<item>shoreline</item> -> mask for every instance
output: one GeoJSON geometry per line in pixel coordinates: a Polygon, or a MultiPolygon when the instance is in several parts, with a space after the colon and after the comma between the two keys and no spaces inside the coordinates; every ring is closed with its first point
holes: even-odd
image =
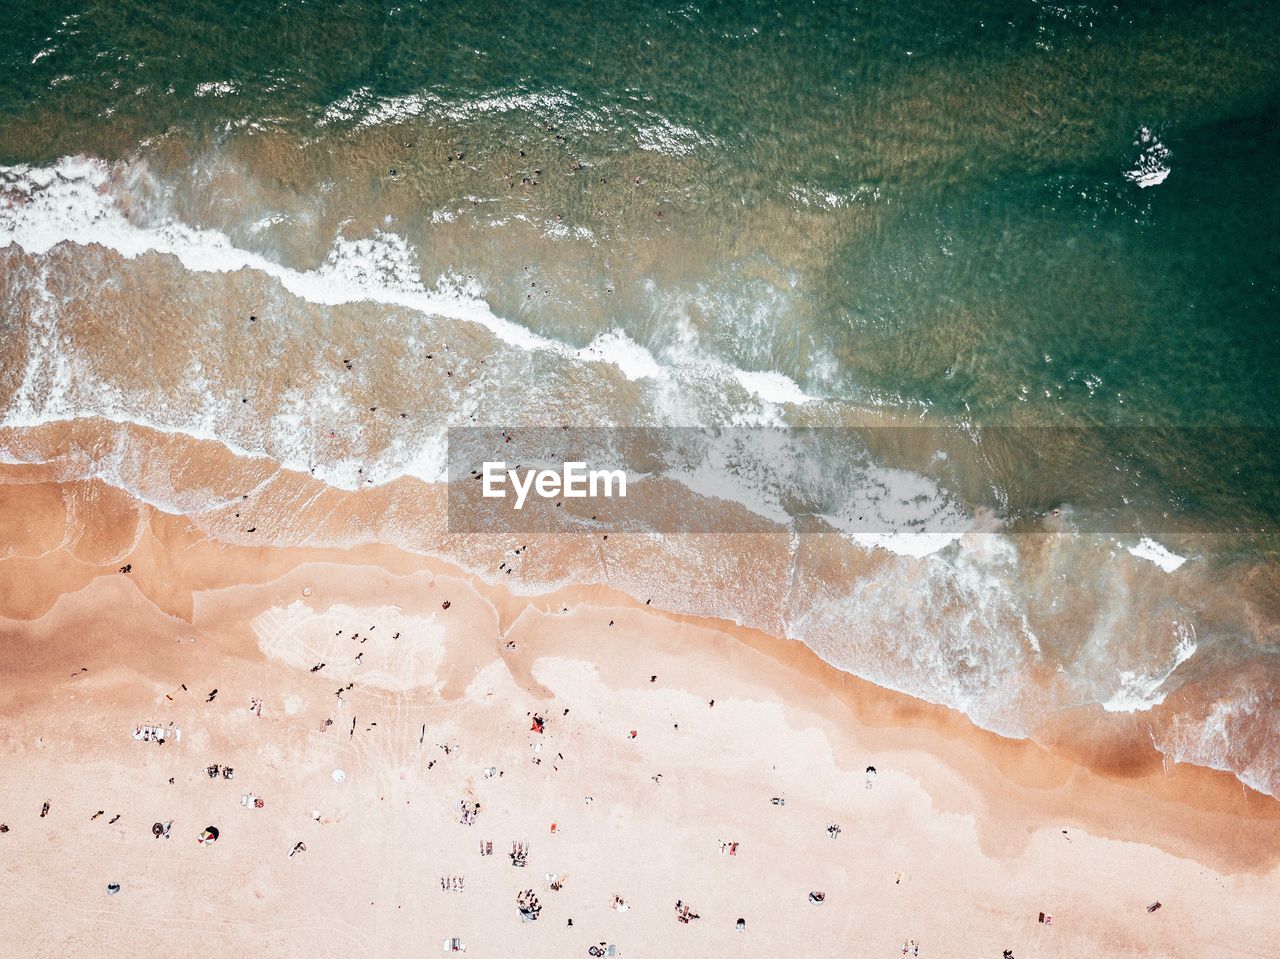
{"type": "MultiPolygon", "coordinates": [[[[1051,746],[1029,739],[1011,739],[975,726],[962,712],[881,687],[833,667],[805,644],[717,618],[673,612],[646,605],[615,588],[598,584],[569,586],[537,595],[515,594],[441,558],[412,553],[393,545],[367,544],[347,548],[231,545],[208,537],[179,517],[131,500],[144,517],[132,547],[107,561],[111,570],[73,558],[63,547],[34,558],[20,555],[0,559],[0,568],[14,574],[0,577],[0,621],[9,629],[35,629],[63,603],[115,573],[116,564],[153,564],[173,580],[164,584],[135,570],[127,579],[137,590],[137,598],[174,622],[199,627],[200,609],[218,604],[220,595],[238,590],[266,590],[308,567],[371,568],[402,578],[420,572],[462,580],[494,608],[498,632],[505,634],[525,615],[581,605],[643,613],[675,629],[710,631],[751,652],[825,701],[858,728],[873,728],[907,748],[933,748],[939,739],[964,751],[938,759],[973,774],[999,774],[1025,798],[1072,786],[1072,795],[1059,798],[1057,808],[1087,808],[1097,816],[1109,803],[1088,800],[1088,788],[1138,792],[1150,804],[1187,806],[1198,811],[1280,823],[1280,802],[1243,784],[1228,772],[1169,762],[1152,749],[1141,749],[1141,730],[1090,738],[1077,733],[1091,721],[1085,719],[1051,746]],[[31,609],[29,584],[35,578],[60,585],[42,594],[38,609],[31,609]]],[[[1280,865],[1280,845],[1267,854],[1237,835],[1229,853],[1213,843],[1170,832],[1170,847],[1192,856],[1217,856],[1235,868],[1250,860],[1280,865]]],[[[1148,809],[1125,817],[1112,810],[1104,818],[1121,838],[1137,837],[1149,826],[1148,809]]],[[[0,492],[35,491],[35,514],[49,505],[47,484],[0,484],[0,492]]],[[[100,488],[125,500],[131,497],[109,486],[100,488]]],[[[1132,727],[1141,726],[1142,714],[1132,714],[1132,727]]]]}
{"type": "MultiPolygon", "coordinates": [[[[1210,943],[1244,949],[1280,934],[1267,909],[1280,878],[1280,805],[1221,772],[1115,756],[1091,769],[1064,752],[982,731],[957,712],[879,688],[829,667],[804,645],[724,622],[663,612],[606,587],[571,587],[538,597],[520,597],[447,564],[379,545],[345,550],[230,546],[149,507],[140,526],[117,512],[118,536],[136,530],[121,573],[75,560],[63,544],[0,561],[7,602],[37,580],[58,599],[35,619],[0,619],[5,781],[0,806],[11,856],[0,880],[23,906],[24,934],[50,935],[44,956],[73,953],[114,921],[129,930],[100,954],[121,956],[182,943],[203,923],[220,930],[209,955],[260,939],[273,954],[378,955],[420,940],[461,936],[477,954],[564,955],[606,941],[626,955],[650,955],[678,936],[682,955],[734,948],[754,956],[794,947],[821,956],[836,942],[864,944],[871,954],[919,942],[922,956],[991,955],[1205,955],[1210,943]],[[131,741],[132,723],[175,723],[184,738],[162,747],[131,741]],[[521,925],[514,909],[515,887],[535,889],[550,921],[521,925]],[[450,804],[460,798],[484,804],[476,827],[460,826],[450,804]],[[505,844],[532,841],[530,869],[511,870],[505,844]],[[236,783],[209,783],[203,767],[221,761],[236,767],[236,783]],[[224,833],[213,851],[190,841],[207,820],[224,833]],[[681,926],[668,912],[679,898],[705,918],[681,926]],[[156,908],[197,918],[140,929],[156,908]],[[175,842],[156,842],[150,820],[175,822],[175,842]],[[463,894],[433,889],[437,879],[466,874],[463,894]],[[263,811],[237,807],[244,789],[267,798],[263,811]],[[475,841],[493,841],[498,859],[476,858],[475,841]],[[102,886],[118,880],[129,895],[106,900],[102,886]],[[736,859],[717,851],[716,840],[742,843],[736,859]],[[547,717],[546,735],[528,731],[531,714],[547,717]],[[284,856],[294,841],[308,846],[302,862],[284,856]],[[822,909],[804,900],[814,888],[829,895],[822,909]],[[628,915],[607,908],[613,894],[627,899],[628,915]],[[267,703],[260,718],[246,709],[250,695],[267,703]],[[557,892],[543,880],[550,873],[569,877],[557,892]],[[865,766],[877,767],[874,789],[864,787],[865,766]],[[1055,914],[1052,928],[1036,923],[1039,910],[1055,914]],[[740,914],[749,921],[745,940],[733,928],[740,914]]],[[[26,492],[28,547],[41,544],[40,518],[56,517],[37,487],[5,487],[26,492]]]]}

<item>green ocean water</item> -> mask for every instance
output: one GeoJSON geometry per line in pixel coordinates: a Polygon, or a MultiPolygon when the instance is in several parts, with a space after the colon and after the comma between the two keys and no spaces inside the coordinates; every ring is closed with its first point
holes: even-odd
{"type": "MultiPolygon", "coordinates": [[[[685,155],[651,165],[658,207],[701,258],[683,284],[724,300],[703,308],[704,340],[745,368],[780,369],[820,395],[886,394],[987,420],[1274,426],[1280,413],[1274,374],[1280,351],[1277,323],[1277,57],[1280,17],[1270,4],[684,4],[206,3],[18,3],[0,26],[0,159],[39,163],[74,152],[125,158],[166,136],[195,153],[267,134],[300,150],[296,187],[304,194],[316,141],[350,140],[359,118],[323,122],[333,104],[426,96],[422,135],[467,149],[469,163],[497,178],[502,149],[558,129],[572,155],[594,169],[626,167],[661,132],[685,155]],[[1140,158],[1135,139],[1146,128],[1170,151],[1168,180],[1145,191],[1122,177],[1140,158]],[[743,329],[751,307],[764,312],[757,329],[743,329]],[[226,84],[224,95],[197,95],[210,84],[226,84]],[[511,110],[476,104],[509,97],[511,110]]],[[[652,223],[625,209],[591,272],[650,240],[652,223]]],[[[590,318],[534,315],[529,324],[589,340],[590,318]]],[[[670,331],[640,311],[621,320],[641,343],[660,345],[670,331]]],[[[547,207],[574,206],[547,173],[547,207]]],[[[377,183],[360,185],[371,205],[381,202],[377,183]]]]}

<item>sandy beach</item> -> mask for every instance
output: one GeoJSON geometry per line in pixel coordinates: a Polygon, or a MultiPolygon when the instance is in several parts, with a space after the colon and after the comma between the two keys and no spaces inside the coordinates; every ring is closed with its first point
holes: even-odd
{"type": "Polygon", "coordinates": [[[379,545],[337,550],[235,547],[92,483],[58,485],[6,467],[5,514],[23,518],[4,535],[0,770],[0,879],[7,905],[0,920],[6,955],[377,956],[438,954],[456,937],[475,956],[659,955],[1026,957],[1279,955],[1280,805],[1222,774],[1122,755],[1104,744],[1089,758],[985,734],[956,713],[875,688],[827,667],[804,646],[721,622],[677,617],[611,590],[587,587],[520,597],[442,563],[379,545]],[[516,898],[531,891],[537,919],[523,922],[516,898]],[[207,825],[219,830],[216,843],[199,842],[207,825]]]}

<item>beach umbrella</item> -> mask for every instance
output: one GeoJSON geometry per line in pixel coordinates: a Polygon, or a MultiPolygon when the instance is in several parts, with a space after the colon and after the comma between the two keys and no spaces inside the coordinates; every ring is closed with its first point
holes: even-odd
{"type": "Polygon", "coordinates": [[[120,890],[120,884],[113,882],[107,884],[106,888],[108,895],[116,895],[120,890]]]}
{"type": "Polygon", "coordinates": [[[217,826],[207,826],[202,832],[199,839],[200,843],[211,843],[216,842],[220,834],[217,826]]]}

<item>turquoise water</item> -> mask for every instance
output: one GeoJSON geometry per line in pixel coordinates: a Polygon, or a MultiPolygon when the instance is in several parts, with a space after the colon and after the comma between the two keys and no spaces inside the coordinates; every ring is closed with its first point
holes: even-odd
{"type": "MultiPolygon", "coordinates": [[[[606,205],[612,230],[573,283],[586,289],[621,258],[653,248],[655,231],[669,228],[698,259],[677,278],[706,296],[703,340],[747,368],[780,369],[821,395],[889,394],[988,420],[1276,425],[1277,199],[1273,185],[1280,20],[1270,4],[994,4],[977,9],[961,4],[562,4],[198,3],[111,3],[20,4],[1,29],[0,154],[7,162],[45,162],[69,153],[128,158],[165,138],[179,154],[246,151],[266,177],[283,177],[297,197],[334,175],[358,180],[334,205],[396,208],[380,169],[386,146],[357,123],[394,98],[417,98],[422,112],[400,126],[399,193],[457,197],[432,185],[445,145],[465,151],[466,193],[484,198],[486,213],[562,211],[575,221],[606,205]],[[1140,158],[1135,140],[1145,127],[1170,151],[1168,181],[1144,191],[1122,177],[1140,158]],[[545,172],[537,198],[500,189],[520,143],[545,172]],[[643,202],[583,182],[613,173],[621,187],[633,167],[648,178],[643,202]],[[742,335],[743,307],[765,308],[769,335],[742,335]],[[337,142],[349,146],[342,170],[319,156],[337,142]],[[571,184],[563,165],[572,157],[588,166],[571,184]],[[272,141],[270,157],[253,156],[253,138],[272,141]]],[[[590,306],[575,316],[528,316],[529,324],[585,341],[600,327],[621,321],[639,342],[661,345],[670,330],[638,308],[602,318],[590,306]]],[[[460,266],[501,271],[478,255],[460,266]]]]}
{"type": "MultiPolygon", "coordinates": [[[[12,428],[0,452],[21,461],[48,456],[16,434],[54,421],[99,419],[197,437],[348,489],[407,477],[435,482],[447,425],[929,425],[935,429],[830,454],[828,472],[777,499],[876,516],[878,534],[938,533],[950,546],[916,556],[898,540],[795,538],[773,572],[789,591],[715,594],[712,564],[673,554],[667,606],[736,618],[804,640],[840,668],[964,711],[989,728],[1025,736],[1085,709],[1143,719],[1139,736],[1175,758],[1230,769],[1261,790],[1280,792],[1280,636],[1278,326],[1280,13],[1268,3],[593,4],[198,3],[18,3],[0,26],[0,427],[12,428]],[[986,511],[1003,531],[972,550],[947,536],[986,511]],[[884,491],[901,480],[908,488],[886,519],[884,491]],[[1188,560],[1180,568],[1142,544],[1152,539],[1188,560]]],[[[234,537],[235,520],[216,504],[244,493],[138,466],[140,433],[77,452],[107,479],[234,537]]],[[[739,474],[748,508],[774,509],[778,469],[766,459],[739,474]]],[[[350,533],[448,553],[418,527],[360,526],[350,533]]],[[[649,597],[656,585],[616,563],[613,582],[649,597]]]]}

